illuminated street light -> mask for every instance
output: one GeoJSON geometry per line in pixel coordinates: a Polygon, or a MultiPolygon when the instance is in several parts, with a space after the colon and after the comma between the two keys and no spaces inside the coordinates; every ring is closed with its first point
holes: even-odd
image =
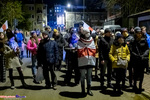
{"type": "Polygon", "coordinates": [[[71,6],[71,4],[67,4],[67,7],[70,8],[71,6]]]}
{"type": "Polygon", "coordinates": [[[64,13],[66,13],[66,10],[64,10],[64,13]]]}

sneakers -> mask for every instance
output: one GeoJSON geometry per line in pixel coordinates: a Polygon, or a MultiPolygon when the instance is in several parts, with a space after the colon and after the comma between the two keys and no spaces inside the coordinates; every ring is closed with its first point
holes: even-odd
{"type": "Polygon", "coordinates": [[[15,89],[15,86],[11,86],[11,89],[15,89]]]}
{"type": "Polygon", "coordinates": [[[53,90],[57,90],[57,87],[55,86],[52,87],[53,90]]]}

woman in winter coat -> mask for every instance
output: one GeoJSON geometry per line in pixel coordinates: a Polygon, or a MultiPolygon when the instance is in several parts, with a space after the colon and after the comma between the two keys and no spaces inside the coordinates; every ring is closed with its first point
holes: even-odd
{"type": "Polygon", "coordinates": [[[125,81],[125,72],[128,65],[128,63],[130,60],[130,52],[128,47],[127,44],[124,43],[124,40],[122,34],[118,33],[116,33],[116,35],[114,43],[111,47],[109,54],[110,59],[112,62],[112,67],[114,70],[116,74],[116,83],[114,87],[114,91],[115,93],[117,88],[117,92],[120,94],[124,93],[121,91],[120,83],[122,80],[122,85],[124,85],[123,81],[124,83],[125,81]],[[123,64],[125,65],[122,65],[118,64],[119,59],[122,59],[126,61],[127,62],[123,64]]]}
{"type": "Polygon", "coordinates": [[[20,61],[18,56],[20,52],[19,49],[17,42],[15,40],[15,36],[12,35],[12,37],[9,37],[8,40],[9,40],[8,45],[10,46],[4,45],[4,52],[6,59],[6,68],[10,69],[9,70],[9,76],[11,84],[11,89],[14,89],[15,88],[14,84],[13,73],[13,68],[16,68],[19,74],[21,81],[21,82],[23,86],[23,87],[27,87],[26,82],[25,84],[24,78],[21,67],[22,63],[21,65],[21,61],[20,61]]]}
{"type": "Polygon", "coordinates": [[[3,32],[0,32],[0,82],[5,82],[6,80],[6,73],[5,62],[4,51],[3,53],[4,44],[6,43],[7,39],[3,32]]]}
{"type": "Polygon", "coordinates": [[[91,78],[92,74],[92,70],[94,66],[95,67],[96,60],[95,56],[96,52],[96,47],[94,41],[92,37],[90,37],[90,33],[89,29],[83,29],[83,31],[78,42],[78,66],[80,70],[81,75],[80,80],[81,80],[81,84],[82,94],[85,95],[85,77],[87,80],[87,94],[90,94],[88,95],[93,96],[93,93],[91,91],[91,86],[92,76],[91,78]]]}
{"type": "Polygon", "coordinates": [[[57,65],[56,66],[59,71],[61,68],[61,64],[63,57],[63,48],[65,45],[65,41],[63,37],[60,33],[60,32],[57,31],[59,30],[54,29],[53,37],[54,39],[57,43],[58,44],[59,56],[58,60],[59,60],[57,65]]]}
{"type": "Polygon", "coordinates": [[[146,66],[147,68],[148,61],[148,57],[149,53],[148,55],[149,50],[148,45],[146,38],[142,35],[141,30],[141,28],[139,27],[135,27],[135,39],[131,45],[131,55],[133,59],[131,59],[132,63],[133,63],[134,75],[134,84],[133,89],[135,92],[136,93],[140,93],[145,89],[142,89],[142,85],[144,77],[144,70],[146,66]],[[139,88],[137,88],[137,83],[138,79],[140,81],[139,84],[139,88]]]}
{"type": "Polygon", "coordinates": [[[37,47],[40,41],[40,39],[38,39],[38,38],[35,31],[32,31],[31,33],[31,37],[27,44],[27,48],[32,54],[31,61],[32,59],[32,74],[34,79],[33,80],[34,83],[37,83],[35,79],[36,73],[37,75],[37,69],[35,64],[36,62],[37,57],[36,59],[37,51],[37,47]]]}

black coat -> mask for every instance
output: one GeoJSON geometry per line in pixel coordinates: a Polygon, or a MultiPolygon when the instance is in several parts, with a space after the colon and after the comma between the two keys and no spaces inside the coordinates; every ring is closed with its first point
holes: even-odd
{"type": "Polygon", "coordinates": [[[114,40],[112,38],[102,37],[101,36],[99,43],[99,57],[100,61],[105,60],[109,60],[109,54],[111,46],[112,45],[114,40]]]}
{"type": "Polygon", "coordinates": [[[6,80],[6,72],[5,63],[5,59],[4,54],[0,53],[0,82],[5,82],[6,80]]]}
{"type": "Polygon", "coordinates": [[[49,63],[54,64],[58,62],[58,57],[59,55],[58,50],[58,46],[56,42],[55,43],[54,39],[49,39],[47,40],[41,40],[41,41],[38,48],[37,53],[37,58],[39,67],[40,66],[46,63],[49,63]]]}
{"type": "Polygon", "coordinates": [[[131,62],[133,63],[133,67],[135,67],[135,68],[139,66],[140,67],[146,67],[148,63],[148,59],[149,51],[148,45],[146,39],[147,38],[143,38],[139,41],[134,40],[131,44],[131,49],[130,47],[131,53],[131,62]]]}
{"type": "Polygon", "coordinates": [[[63,47],[64,47],[66,43],[62,35],[57,36],[57,37],[53,35],[53,37],[57,43],[58,44],[58,48],[59,54],[58,60],[62,60],[63,58],[63,47]]]}

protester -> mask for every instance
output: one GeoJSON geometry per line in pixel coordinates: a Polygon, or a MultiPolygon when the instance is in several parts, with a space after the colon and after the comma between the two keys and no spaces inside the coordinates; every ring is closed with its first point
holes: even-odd
{"type": "Polygon", "coordinates": [[[63,48],[65,45],[65,41],[63,37],[60,33],[60,32],[57,31],[59,30],[54,29],[53,37],[57,43],[58,45],[59,56],[58,60],[58,64],[56,66],[58,71],[59,70],[61,69],[61,64],[63,57],[63,48]]]}
{"type": "Polygon", "coordinates": [[[95,55],[96,59],[95,72],[95,78],[98,78],[97,71],[98,71],[98,67],[99,57],[98,48],[98,44],[100,40],[101,36],[100,37],[100,32],[99,28],[97,28],[95,33],[91,34],[92,38],[93,37],[95,45],[96,45],[96,54],[95,55]]]}
{"type": "Polygon", "coordinates": [[[51,27],[50,26],[46,26],[45,28],[45,32],[46,30],[49,34],[49,37],[52,38],[53,37],[53,33],[51,27]]]}
{"type": "Polygon", "coordinates": [[[114,87],[114,91],[115,93],[117,88],[117,92],[120,94],[124,93],[121,91],[120,82],[122,81],[123,84],[121,85],[124,85],[123,81],[124,83],[125,81],[125,72],[128,65],[128,63],[130,60],[130,52],[127,45],[125,43],[123,37],[120,33],[117,33],[116,36],[115,40],[112,46],[111,47],[109,54],[110,59],[112,62],[112,67],[114,70],[116,74],[116,83],[114,87]],[[123,63],[120,63],[121,62],[123,63]]]}
{"type": "Polygon", "coordinates": [[[101,37],[100,41],[99,42],[99,52],[100,66],[100,73],[101,71],[100,76],[101,80],[100,78],[101,87],[104,88],[104,77],[106,70],[107,67],[107,86],[108,88],[112,88],[113,87],[111,83],[111,81],[112,67],[111,62],[109,58],[109,53],[111,46],[112,45],[114,40],[113,40],[111,36],[111,31],[112,33],[111,29],[107,28],[106,28],[104,33],[104,37],[101,37]]]}
{"type": "Polygon", "coordinates": [[[55,91],[56,89],[57,79],[56,75],[54,71],[54,63],[55,65],[58,61],[58,58],[59,54],[58,47],[57,43],[54,40],[54,38],[50,38],[49,35],[50,34],[46,31],[45,31],[41,34],[43,35],[43,39],[40,42],[37,53],[38,67],[42,67],[41,66],[43,67],[43,72],[46,84],[45,88],[51,88],[51,84],[52,86],[52,87],[55,91]],[[51,76],[52,82],[50,82],[49,75],[49,69],[51,73],[51,76]]]}
{"type": "MultiPolygon", "coordinates": [[[[128,45],[130,51],[131,44],[134,40],[134,37],[129,34],[127,28],[122,28],[121,31],[126,44],[128,45]]],[[[131,60],[128,64],[129,76],[129,83],[131,88],[133,85],[133,81],[132,83],[133,79],[133,66],[131,60]]],[[[125,82],[123,82],[123,85],[125,89],[125,82]]],[[[132,56],[131,55],[131,57],[132,57],[132,56]]],[[[126,79],[127,81],[127,78],[126,79]]]]}
{"type": "Polygon", "coordinates": [[[39,82],[36,82],[35,77],[37,73],[37,68],[35,62],[36,64],[36,61],[37,49],[39,42],[40,44],[40,39],[38,39],[35,31],[31,31],[31,37],[27,44],[27,48],[32,54],[31,61],[32,59],[32,74],[34,79],[33,80],[34,83],[37,83],[39,82]],[[36,43],[36,40],[38,40],[38,43],[36,43]]]}
{"type": "MultiPolygon", "coordinates": [[[[25,42],[26,46],[28,42],[29,41],[31,36],[30,37],[30,32],[27,31],[25,37],[25,42]]],[[[26,48],[26,52],[27,58],[30,57],[30,52],[27,48],[27,45],[26,48]]]]}
{"type": "Polygon", "coordinates": [[[85,95],[85,77],[87,80],[87,94],[90,94],[88,95],[93,96],[93,94],[91,90],[91,85],[92,77],[91,79],[92,73],[92,68],[95,67],[96,59],[95,57],[96,49],[93,38],[91,36],[90,38],[90,33],[89,29],[83,29],[83,31],[81,35],[80,36],[80,40],[78,42],[78,66],[80,70],[81,76],[80,81],[81,79],[81,84],[82,94],[85,95]]]}
{"type": "Polygon", "coordinates": [[[136,27],[134,28],[135,34],[135,39],[131,45],[131,54],[133,55],[131,55],[133,59],[130,60],[133,62],[134,76],[134,84],[133,89],[135,92],[136,93],[140,93],[145,89],[142,89],[142,85],[144,77],[144,70],[146,66],[147,68],[148,60],[148,51],[149,53],[148,48],[149,50],[148,46],[145,36],[142,34],[141,29],[140,27],[136,27]],[[139,84],[139,88],[137,88],[137,83],[138,79],[140,81],[139,84]]]}
{"type": "MultiPolygon", "coordinates": [[[[149,48],[150,46],[150,35],[147,33],[146,28],[147,27],[143,26],[141,28],[142,33],[145,37],[147,41],[149,48]]],[[[149,76],[150,72],[149,65],[147,63],[146,68],[146,74],[148,74],[149,76]]]]}
{"type": "Polygon", "coordinates": [[[0,32],[0,82],[6,82],[6,73],[5,62],[4,51],[3,53],[4,47],[5,42],[6,44],[7,38],[3,32],[0,32]]]}
{"type": "Polygon", "coordinates": [[[9,76],[11,84],[11,89],[14,89],[15,88],[14,84],[13,73],[13,68],[16,68],[19,74],[21,81],[21,82],[23,86],[23,87],[27,87],[26,82],[25,84],[24,78],[21,67],[22,65],[22,61],[20,60],[19,59],[17,55],[20,53],[18,44],[17,43],[16,41],[15,43],[15,36],[11,35],[13,36],[8,38],[9,42],[9,47],[5,45],[4,44],[5,48],[4,46],[4,52],[6,59],[6,68],[10,69],[9,70],[9,76]]]}
{"type": "Polygon", "coordinates": [[[75,84],[78,85],[79,83],[80,77],[80,73],[78,67],[78,62],[77,58],[78,58],[76,49],[74,48],[77,48],[77,44],[79,39],[79,37],[76,30],[73,28],[72,28],[70,32],[71,32],[70,35],[71,33],[71,38],[70,36],[68,43],[69,41],[69,48],[67,49],[68,48],[65,49],[67,53],[68,64],[67,62],[68,66],[68,68],[66,74],[66,76],[64,80],[65,81],[65,85],[72,85],[70,83],[72,76],[73,71],[74,69],[75,77],[75,84]]]}
{"type": "Polygon", "coordinates": [[[23,48],[22,50],[23,39],[24,39],[22,34],[21,32],[20,34],[18,29],[15,29],[15,36],[17,40],[18,45],[20,50],[20,55],[19,56],[22,60],[23,56],[23,48]]]}

